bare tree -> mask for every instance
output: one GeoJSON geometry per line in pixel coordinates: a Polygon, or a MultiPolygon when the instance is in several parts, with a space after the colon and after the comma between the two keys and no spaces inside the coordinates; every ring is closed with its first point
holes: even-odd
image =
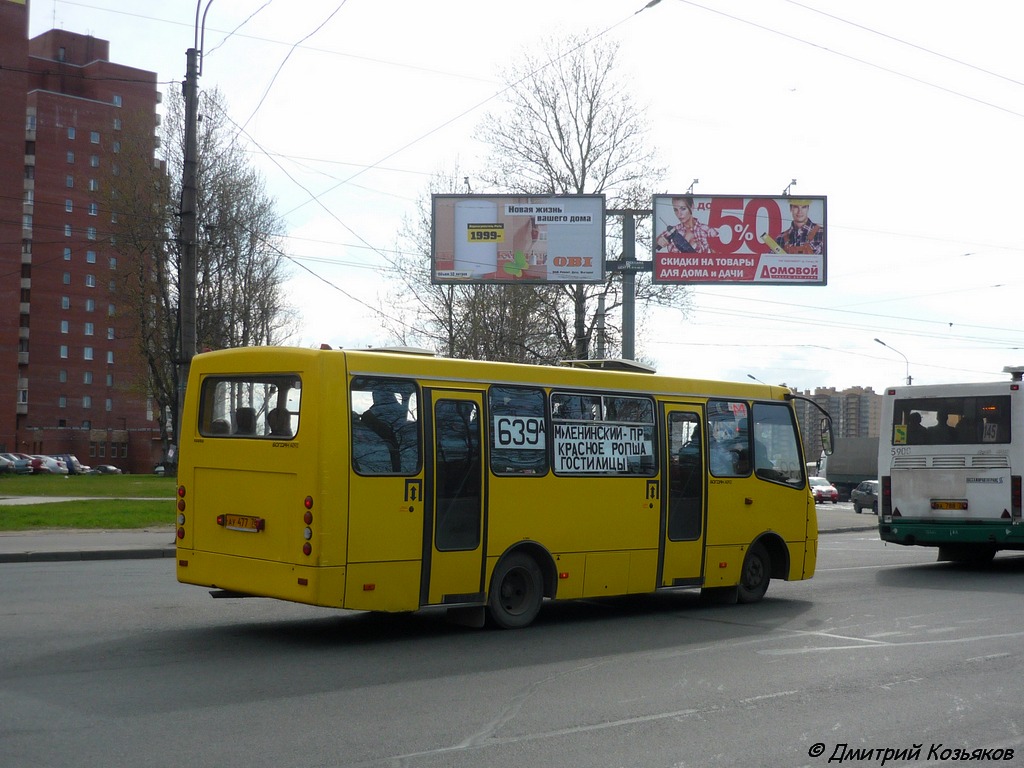
{"type": "MultiPolygon", "coordinates": [[[[605,193],[609,208],[632,210],[649,207],[652,188],[664,177],[664,169],[656,165],[656,153],[647,146],[648,127],[641,106],[637,104],[618,68],[618,43],[572,36],[543,43],[539,53],[524,55],[506,74],[505,109],[488,114],[478,129],[478,137],[493,149],[479,177],[493,190],[533,195],[605,193]]],[[[603,296],[608,314],[622,306],[619,282],[613,275],[603,285],[560,285],[547,290],[552,329],[566,357],[588,358],[598,320],[595,304],[603,296]]],[[[637,300],[686,308],[686,293],[678,288],[666,289],[653,286],[645,275],[637,280],[637,300]]],[[[614,259],[621,255],[621,229],[615,228],[608,239],[614,259]]],[[[619,346],[619,328],[612,322],[607,327],[609,348],[619,346]]],[[[638,237],[650,229],[638,228],[638,237]]]]}
{"type": "MultiPolygon", "coordinates": [[[[217,90],[204,93],[198,139],[197,345],[200,349],[283,343],[294,331],[294,314],[284,301],[283,253],[279,244],[283,227],[259,175],[251,168],[227,118],[224,100],[217,90]]],[[[166,442],[174,432],[172,420],[178,412],[178,367],[179,349],[178,280],[181,249],[177,236],[184,154],[184,105],[181,96],[167,101],[160,139],[166,160],[158,164],[144,151],[124,151],[108,178],[112,212],[112,238],[122,264],[116,288],[119,333],[134,338],[146,364],[134,387],[154,399],[166,442]]],[[[152,122],[130,120],[123,125],[124,147],[153,146],[152,122]]]]}

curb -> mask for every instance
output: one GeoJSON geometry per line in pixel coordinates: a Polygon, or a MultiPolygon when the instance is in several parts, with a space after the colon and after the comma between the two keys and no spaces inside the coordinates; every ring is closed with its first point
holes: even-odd
{"type": "Polygon", "coordinates": [[[0,553],[0,564],[15,563],[62,562],[173,558],[176,552],[174,547],[150,548],[93,550],[37,551],[0,553]]]}

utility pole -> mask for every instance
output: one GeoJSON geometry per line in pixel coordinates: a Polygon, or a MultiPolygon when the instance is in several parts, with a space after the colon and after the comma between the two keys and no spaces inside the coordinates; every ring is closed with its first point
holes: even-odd
{"type": "Polygon", "coordinates": [[[183,85],[185,104],[185,141],[180,215],[179,310],[179,336],[177,412],[175,422],[175,445],[179,446],[182,432],[181,418],[191,361],[196,352],[196,251],[197,229],[197,144],[199,53],[198,48],[191,48],[186,51],[187,61],[186,78],[183,85]]]}

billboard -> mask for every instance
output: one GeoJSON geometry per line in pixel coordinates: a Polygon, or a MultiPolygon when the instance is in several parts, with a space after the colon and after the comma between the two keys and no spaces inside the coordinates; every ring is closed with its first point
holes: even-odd
{"type": "Polygon", "coordinates": [[[433,195],[432,200],[432,252],[431,279],[433,283],[456,284],[483,283],[595,283],[604,281],[605,200],[603,195],[526,196],[520,195],[433,195]]]}
{"type": "Polygon", "coordinates": [[[800,197],[700,196],[681,194],[653,196],[653,278],[654,283],[785,285],[826,285],[826,197],[800,197]]]}

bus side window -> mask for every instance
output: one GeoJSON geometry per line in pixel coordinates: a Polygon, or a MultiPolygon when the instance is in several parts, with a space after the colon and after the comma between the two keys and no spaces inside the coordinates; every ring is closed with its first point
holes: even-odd
{"type": "Polygon", "coordinates": [[[351,383],[352,439],[352,454],[355,468],[363,474],[413,474],[418,471],[420,462],[420,439],[417,415],[418,393],[415,384],[407,380],[371,377],[356,377],[351,383]],[[381,460],[382,446],[388,451],[389,459],[384,467],[381,460]]]}

